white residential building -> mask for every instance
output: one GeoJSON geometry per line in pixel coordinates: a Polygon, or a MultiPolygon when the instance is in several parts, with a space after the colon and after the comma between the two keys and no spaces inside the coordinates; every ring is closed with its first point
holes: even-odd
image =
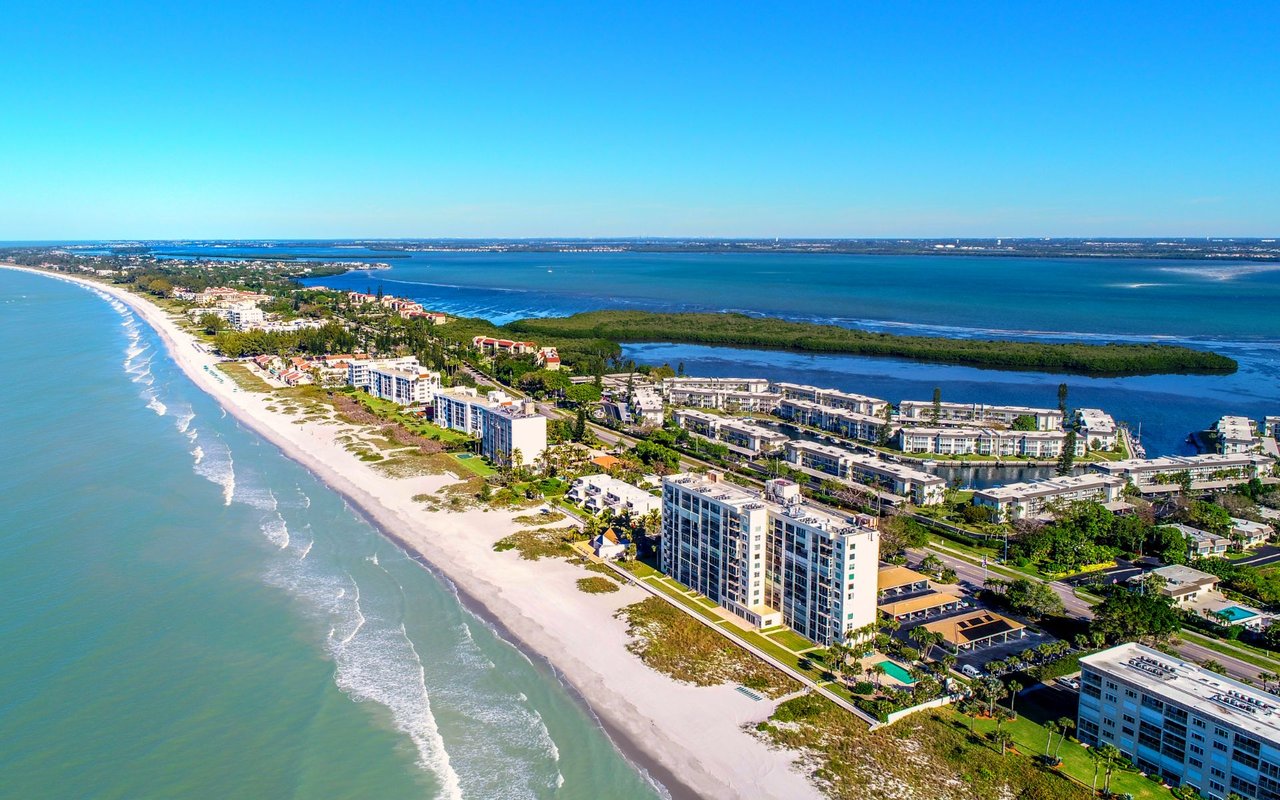
{"type": "Polygon", "coordinates": [[[909,499],[916,505],[935,505],[944,502],[946,481],[937,475],[886,461],[877,457],[853,452],[842,448],[805,441],[793,440],[786,444],[786,460],[794,468],[814,477],[878,487],[909,499]]]}
{"type": "Polygon", "coordinates": [[[538,413],[533,402],[526,401],[515,404],[486,408],[483,413],[484,425],[481,436],[481,454],[495,463],[502,464],[511,463],[514,455],[518,452],[521,464],[528,467],[536,464],[547,447],[547,418],[538,413]]]}
{"type": "Polygon", "coordinates": [[[1127,481],[1120,477],[1098,474],[1084,474],[1076,476],[1066,476],[1037,481],[1017,483],[975,491],[972,501],[974,505],[993,509],[999,520],[1017,520],[1035,517],[1044,511],[1047,505],[1057,502],[1095,501],[1104,504],[1110,504],[1121,500],[1127,481]]]}
{"type": "Polygon", "coordinates": [[[1097,450],[1110,451],[1117,446],[1119,439],[1118,429],[1113,417],[1100,409],[1092,408],[1081,408],[1076,411],[1076,420],[1079,436],[1089,450],[1097,450]]]}
{"type": "Polygon", "coordinates": [[[670,405],[761,413],[771,413],[776,407],[782,396],[769,390],[769,382],[764,379],[738,378],[710,378],[675,377],[662,380],[662,391],[670,405]]]}
{"type": "Polygon", "coordinates": [[[1232,792],[1246,800],[1277,800],[1280,796],[1280,697],[1186,661],[1133,642],[1081,658],[1081,686],[1076,734],[1082,743],[1092,746],[1112,744],[1141,771],[1175,785],[1193,787],[1207,800],[1225,800],[1232,792]]]}
{"type": "MultiPolygon", "coordinates": [[[[1063,415],[1060,410],[1032,407],[941,402],[938,407],[937,424],[998,424],[1010,427],[1018,417],[1028,416],[1035,420],[1037,431],[1060,431],[1063,426],[1063,415]]],[[[934,424],[934,404],[930,401],[917,401],[903,400],[898,407],[900,421],[904,424],[934,424]]]]}
{"type": "Polygon", "coordinates": [[[664,409],[664,404],[660,395],[655,389],[647,387],[634,387],[628,402],[628,409],[634,421],[643,426],[650,427],[660,426],[665,422],[664,409]]]}
{"type": "Polygon", "coordinates": [[[375,364],[382,368],[419,368],[419,363],[416,357],[412,356],[392,358],[372,359],[362,355],[353,355],[347,362],[347,384],[368,391],[372,383],[370,370],[375,364]]]}
{"type": "Polygon", "coordinates": [[[508,464],[513,452],[519,449],[523,466],[535,464],[547,447],[546,418],[538,413],[531,402],[517,402],[501,391],[492,391],[481,397],[471,386],[437,391],[433,399],[433,418],[437,425],[478,437],[481,442],[481,454],[495,463],[508,464]]]}
{"type": "Polygon", "coordinates": [[[1248,549],[1262,544],[1272,537],[1274,532],[1270,525],[1240,518],[1231,517],[1232,526],[1231,537],[1234,543],[1242,549],[1248,549]]]}
{"type": "Polygon", "coordinates": [[[1214,427],[1217,436],[1216,446],[1219,453],[1229,455],[1254,452],[1260,449],[1262,443],[1256,432],[1256,426],[1253,420],[1242,416],[1222,416],[1214,427]]]}
{"type": "MultiPolygon", "coordinates": [[[[975,455],[999,457],[1026,457],[1044,459],[1059,458],[1067,441],[1067,432],[1060,430],[1023,431],[1007,429],[962,427],[903,427],[898,431],[897,444],[899,449],[905,452],[944,455],[975,455]]],[[[1085,444],[1081,438],[1077,437],[1074,449],[1075,456],[1084,456],[1085,444]]]]}
{"type": "Polygon", "coordinates": [[[862,415],[882,418],[888,406],[887,401],[858,394],[843,392],[839,390],[785,382],[774,382],[771,386],[772,390],[780,394],[784,399],[803,401],[830,408],[847,410],[862,415]]]}
{"type": "Polygon", "coordinates": [[[580,477],[575,480],[566,494],[567,498],[593,513],[598,513],[606,509],[616,514],[626,513],[636,516],[641,516],[661,508],[662,500],[645,490],[606,474],[595,474],[580,477]]]}
{"type": "Polygon", "coordinates": [[[880,441],[881,432],[887,427],[890,440],[897,432],[898,426],[892,425],[881,416],[870,415],[844,408],[827,406],[808,400],[788,398],[781,400],[775,412],[780,417],[798,425],[820,429],[848,439],[870,442],[880,441]]]}
{"type": "Polygon", "coordinates": [[[724,482],[716,472],[704,476],[683,473],[663,479],[663,527],[660,556],[662,572],[705,595],[753,625],[760,627],[783,623],[809,639],[825,646],[843,638],[851,631],[875,621],[879,542],[874,517],[838,517],[803,505],[798,485],[786,480],[769,481],[763,494],[724,482]]]}
{"type": "Polygon", "coordinates": [[[261,327],[265,321],[265,313],[255,305],[249,304],[239,304],[231,306],[226,309],[226,318],[229,324],[238,331],[246,331],[261,327]]]}
{"type": "Polygon", "coordinates": [[[1270,474],[1274,462],[1266,456],[1251,453],[1231,455],[1213,453],[1189,456],[1169,456],[1150,459],[1133,459],[1109,462],[1096,462],[1089,464],[1089,470],[1124,477],[1145,493],[1171,493],[1179,491],[1178,477],[1184,472],[1190,477],[1193,489],[1200,490],[1228,487],[1270,474]]]}
{"type": "Polygon", "coordinates": [[[1262,430],[1263,435],[1273,438],[1280,439],[1280,416],[1266,416],[1263,423],[1262,430]]]}
{"type": "Polygon", "coordinates": [[[781,450],[789,439],[786,435],[746,419],[719,416],[691,409],[677,409],[673,414],[674,421],[683,429],[690,433],[712,441],[723,443],[733,451],[752,457],[781,450]]]}
{"type": "Polygon", "coordinates": [[[419,406],[430,402],[435,394],[442,387],[440,374],[417,366],[384,366],[375,361],[368,369],[370,382],[368,392],[375,396],[405,406],[419,406]]]}
{"type": "Polygon", "coordinates": [[[1232,542],[1229,537],[1216,535],[1204,530],[1178,523],[1166,525],[1181,532],[1188,540],[1188,550],[1191,557],[1225,556],[1232,542]]]}

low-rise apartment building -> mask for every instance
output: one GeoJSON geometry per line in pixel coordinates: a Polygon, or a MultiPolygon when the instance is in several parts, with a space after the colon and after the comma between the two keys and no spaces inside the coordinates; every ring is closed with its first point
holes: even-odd
{"type": "Polygon", "coordinates": [[[1280,416],[1266,416],[1261,429],[1263,435],[1273,438],[1280,439],[1280,416]]]}
{"type": "Polygon", "coordinates": [[[1201,529],[1179,523],[1166,526],[1176,529],[1186,537],[1188,542],[1188,555],[1193,558],[1202,557],[1223,556],[1228,552],[1231,542],[1230,537],[1217,535],[1201,529]]]}
{"type": "Polygon", "coordinates": [[[662,531],[660,562],[662,571],[757,627],[783,623],[817,644],[828,645],[875,621],[879,539],[874,518],[863,515],[840,517],[804,505],[797,484],[783,479],[767,481],[764,494],[727,483],[716,472],[703,476],[682,473],[663,480],[662,531]]]}
{"type": "Polygon", "coordinates": [[[1231,537],[1235,546],[1241,549],[1247,549],[1261,545],[1271,538],[1274,532],[1271,526],[1264,523],[1239,518],[1231,517],[1232,526],[1231,537]]]}
{"type": "Polygon", "coordinates": [[[1208,800],[1224,800],[1232,792],[1247,800],[1280,800],[1280,697],[1186,661],[1133,642],[1081,658],[1081,685],[1076,735],[1086,745],[1112,744],[1142,771],[1176,785],[1194,787],[1208,800]]]}
{"type": "Polygon", "coordinates": [[[1170,456],[1148,459],[1131,459],[1119,461],[1090,463],[1089,470],[1124,477],[1145,493],[1172,493],[1180,490],[1179,479],[1184,473],[1191,479],[1193,489],[1202,490],[1237,485],[1270,474],[1274,463],[1270,458],[1256,453],[1233,454],[1210,453],[1190,456],[1170,456]]]}
{"type": "Polygon", "coordinates": [[[473,338],[473,346],[482,352],[488,354],[504,353],[510,355],[517,355],[535,352],[537,348],[535,342],[519,341],[489,337],[479,335],[473,338]]]}
{"type": "MultiPolygon", "coordinates": [[[[903,427],[897,432],[897,449],[910,453],[946,455],[974,455],[998,457],[1021,457],[1052,459],[1060,457],[1068,439],[1067,432],[1060,430],[1023,431],[1008,429],[957,427],[903,427]]],[[[1077,437],[1074,448],[1074,455],[1081,456],[1085,453],[1084,441],[1077,437]]]]}
{"type": "Polygon", "coordinates": [[[1100,450],[1107,451],[1113,450],[1119,443],[1119,432],[1113,417],[1100,409],[1092,408],[1081,408],[1076,411],[1075,419],[1079,436],[1084,442],[1087,449],[1096,451],[1100,450]]]}
{"type": "Polygon", "coordinates": [[[1256,432],[1256,425],[1253,420],[1242,416],[1223,416],[1215,423],[1214,430],[1216,434],[1216,447],[1218,453],[1230,455],[1254,452],[1260,449],[1262,443],[1256,432]]]}
{"type": "Polygon", "coordinates": [[[937,407],[937,418],[935,422],[935,405],[930,401],[903,400],[898,406],[899,418],[903,424],[995,424],[1010,426],[1020,417],[1029,417],[1035,420],[1037,431],[1061,431],[1064,419],[1062,412],[1058,409],[972,403],[941,402],[937,407]]]}
{"type": "Polygon", "coordinates": [[[1214,592],[1220,580],[1217,576],[1185,565],[1167,565],[1128,579],[1133,584],[1147,584],[1147,575],[1155,575],[1162,579],[1160,590],[1162,595],[1171,599],[1176,606],[1184,607],[1214,592]]]}
{"type": "Polygon", "coordinates": [[[674,421],[684,430],[706,439],[723,443],[733,451],[752,457],[781,450],[789,439],[786,435],[747,419],[720,416],[690,409],[677,409],[673,414],[674,421]]]}
{"type": "Polygon", "coordinates": [[[1043,480],[1016,483],[974,491],[973,505],[993,509],[997,519],[1011,521],[1032,518],[1042,513],[1050,504],[1083,501],[1093,501],[1105,504],[1113,503],[1121,499],[1127,482],[1123,478],[1099,474],[1085,474],[1076,476],[1064,476],[1043,480]]]}
{"type": "Polygon", "coordinates": [[[843,408],[825,406],[812,401],[799,399],[783,399],[779,403],[775,413],[780,417],[798,425],[810,427],[833,433],[844,438],[868,442],[878,442],[882,431],[889,426],[889,438],[896,434],[897,426],[892,426],[882,417],[868,415],[843,408]]]}
{"type": "Polygon", "coordinates": [[[630,514],[637,517],[661,509],[662,500],[647,491],[606,474],[595,474],[580,477],[575,480],[566,494],[566,498],[594,514],[607,509],[616,514],[630,514]]]}
{"type": "Polygon", "coordinates": [[[780,394],[784,399],[803,401],[830,408],[847,410],[858,414],[882,418],[888,407],[887,401],[859,394],[843,392],[839,390],[785,382],[775,382],[771,384],[772,390],[780,394]]]}
{"type": "Polygon", "coordinates": [[[886,461],[874,456],[858,453],[843,448],[806,441],[794,440],[787,443],[785,457],[790,466],[814,477],[878,487],[906,498],[916,505],[935,505],[944,502],[946,481],[937,475],[886,461]]]}

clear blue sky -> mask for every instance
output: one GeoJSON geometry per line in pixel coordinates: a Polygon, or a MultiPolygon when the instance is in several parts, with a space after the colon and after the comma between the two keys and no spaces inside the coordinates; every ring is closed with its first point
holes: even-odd
{"type": "Polygon", "coordinates": [[[824,5],[690,2],[634,4],[457,3],[129,2],[62,3],[10,1],[0,34],[0,239],[83,238],[632,235],[778,236],[1280,235],[1280,3],[858,3],[824,5]]]}

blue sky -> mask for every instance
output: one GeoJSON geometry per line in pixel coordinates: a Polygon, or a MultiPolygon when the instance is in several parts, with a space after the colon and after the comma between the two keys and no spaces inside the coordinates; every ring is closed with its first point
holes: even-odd
{"type": "Polygon", "coordinates": [[[9,1],[0,41],[0,239],[617,235],[847,236],[1280,235],[1280,3],[932,3],[764,4],[754,3],[538,4],[324,3],[34,3],[9,1]]]}

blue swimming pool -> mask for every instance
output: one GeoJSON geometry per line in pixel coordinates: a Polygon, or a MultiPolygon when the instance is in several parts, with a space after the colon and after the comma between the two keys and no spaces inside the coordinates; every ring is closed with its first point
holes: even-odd
{"type": "Polygon", "coordinates": [[[879,664],[885,671],[886,674],[907,685],[913,684],[915,681],[907,670],[894,662],[886,660],[879,664]]]}
{"type": "Polygon", "coordinates": [[[1240,622],[1258,616],[1256,612],[1237,606],[1232,606],[1222,609],[1220,613],[1228,618],[1231,622],[1240,622]]]}

